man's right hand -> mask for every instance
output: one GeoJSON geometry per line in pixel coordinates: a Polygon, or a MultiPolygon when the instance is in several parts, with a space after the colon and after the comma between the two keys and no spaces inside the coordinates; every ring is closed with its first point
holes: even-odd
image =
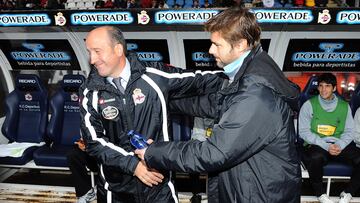
{"type": "Polygon", "coordinates": [[[79,149],[83,151],[85,151],[85,147],[86,149],[84,141],[81,137],[78,141],[74,142],[74,144],[78,145],[79,149]]]}
{"type": "Polygon", "coordinates": [[[340,154],[341,153],[341,149],[338,145],[334,144],[332,144],[330,145],[328,150],[330,155],[336,156],[340,154]]]}
{"type": "Polygon", "coordinates": [[[152,187],[153,185],[157,185],[162,182],[162,181],[164,177],[162,174],[152,169],[148,169],[143,161],[140,161],[136,167],[134,175],[139,178],[140,182],[141,181],[148,186],[152,187]]]}
{"type": "MultiPolygon", "coordinates": [[[[145,158],[145,153],[147,148],[143,148],[145,149],[137,149],[136,148],[135,153],[143,162],[145,158]]],[[[148,139],[147,142],[149,145],[153,143],[153,140],[152,139],[148,139]]]]}

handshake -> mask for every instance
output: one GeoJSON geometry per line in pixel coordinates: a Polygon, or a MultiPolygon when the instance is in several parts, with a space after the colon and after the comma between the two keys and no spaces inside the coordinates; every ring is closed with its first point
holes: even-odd
{"type": "MultiPolygon", "coordinates": [[[[137,149],[133,152],[143,161],[144,161],[144,157],[146,152],[147,147],[141,149],[137,149]]],[[[150,144],[154,142],[152,141],[154,140],[151,139],[147,140],[147,144],[150,145],[150,144]]]]}
{"type": "MultiPolygon", "coordinates": [[[[144,157],[147,147],[146,148],[138,149],[135,150],[135,154],[141,159],[138,164],[135,170],[134,175],[141,181],[146,185],[150,187],[155,186],[161,183],[164,178],[164,176],[156,170],[154,169],[148,168],[145,162],[144,157]]],[[[147,142],[147,144],[150,144],[154,141],[150,139],[147,142]]]]}
{"type": "Polygon", "coordinates": [[[150,187],[154,186],[152,185],[157,185],[162,182],[162,181],[165,177],[160,173],[154,169],[151,169],[147,167],[145,161],[144,162],[144,157],[147,147],[154,141],[150,139],[148,140],[147,140],[141,135],[131,130],[128,134],[131,144],[136,148],[135,153],[141,160],[136,167],[134,174],[134,176],[135,176],[146,185],[150,187]]]}

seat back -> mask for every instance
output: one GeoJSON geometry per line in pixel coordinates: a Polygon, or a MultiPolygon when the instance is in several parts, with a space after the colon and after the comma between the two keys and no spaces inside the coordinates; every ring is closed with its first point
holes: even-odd
{"type": "Polygon", "coordinates": [[[5,100],[5,120],[2,127],[2,134],[11,142],[24,142],[39,143],[43,141],[45,136],[47,122],[48,108],[48,104],[47,100],[48,94],[46,89],[37,75],[29,74],[21,74],[16,77],[15,84],[16,82],[15,89],[10,93],[9,93],[5,100]]]}
{"type": "Polygon", "coordinates": [[[309,99],[314,96],[319,94],[318,89],[317,90],[318,85],[317,76],[316,77],[315,75],[310,77],[303,91],[302,91],[300,95],[299,102],[300,107],[309,99]]]}
{"type": "Polygon", "coordinates": [[[193,118],[189,116],[177,114],[172,114],[171,117],[172,123],[173,141],[187,141],[191,139],[191,132],[193,124],[193,118]]]}
{"type": "Polygon", "coordinates": [[[80,123],[79,100],[78,91],[81,85],[85,81],[85,77],[81,75],[65,75],[60,83],[61,83],[61,87],[53,96],[50,100],[50,109],[52,113],[47,129],[47,134],[49,138],[53,143],[53,145],[73,145],[75,141],[80,138],[80,123]]]}

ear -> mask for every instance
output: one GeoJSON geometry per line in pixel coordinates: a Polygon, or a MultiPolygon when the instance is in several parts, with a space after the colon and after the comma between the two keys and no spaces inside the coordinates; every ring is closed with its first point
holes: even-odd
{"type": "Polygon", "coordinates": [[[240,40],[236,43],[234,47],[238,50],[239,54],[243,54],[244,51],[249,49],[249,47],[247,41],[248,40],[242,39],[240,40]]]}
{"type": "Polygon", "coordinates": [[[336,92],[336,88],[337,90],[336,86],[334,86],[333,91],[334,92],[336,92]]]}
{"type": "Polygon", "coordinates": [[[116,44],[115,47],[115,53],[119,56],[125,55],[124,54],[123,47],[121,44],[116,44]]]}

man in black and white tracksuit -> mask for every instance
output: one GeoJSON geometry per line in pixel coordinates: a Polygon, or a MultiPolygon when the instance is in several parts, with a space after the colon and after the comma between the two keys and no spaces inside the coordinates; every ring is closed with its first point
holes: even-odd
{"type": "Polygon", "coordinates": [[[96,159],[100,167],[98,187],[98,202],[147,202],[177,202],[174,187],[169,177],[169,172],[161,171],[165,179],[155,171],[150,171],[133,153],[134,149],[131,145],[127,133],[132,130],[156,141],[169,141],[167,105],[169,98],[175,99],[185,96],[191,96],[213,91],[220,88],[222,80],[210,72],[180,73],[182,70],[155,63],[156,67],[148,67],[137,59],[136,54],[130,54],[126,56],[121,42],[116,41],[121,33],[116,27],[104,26],[91,31],[86,39],[86,43],[90,56],[90,62],[94,67],[80,91],[81,101],[82,134],[87,146],[87,152],[96,159]],[[113,78],[121,77],[119,85],[113,78]],[[117,67],[121,67],[120,72],[117,67]]]}

